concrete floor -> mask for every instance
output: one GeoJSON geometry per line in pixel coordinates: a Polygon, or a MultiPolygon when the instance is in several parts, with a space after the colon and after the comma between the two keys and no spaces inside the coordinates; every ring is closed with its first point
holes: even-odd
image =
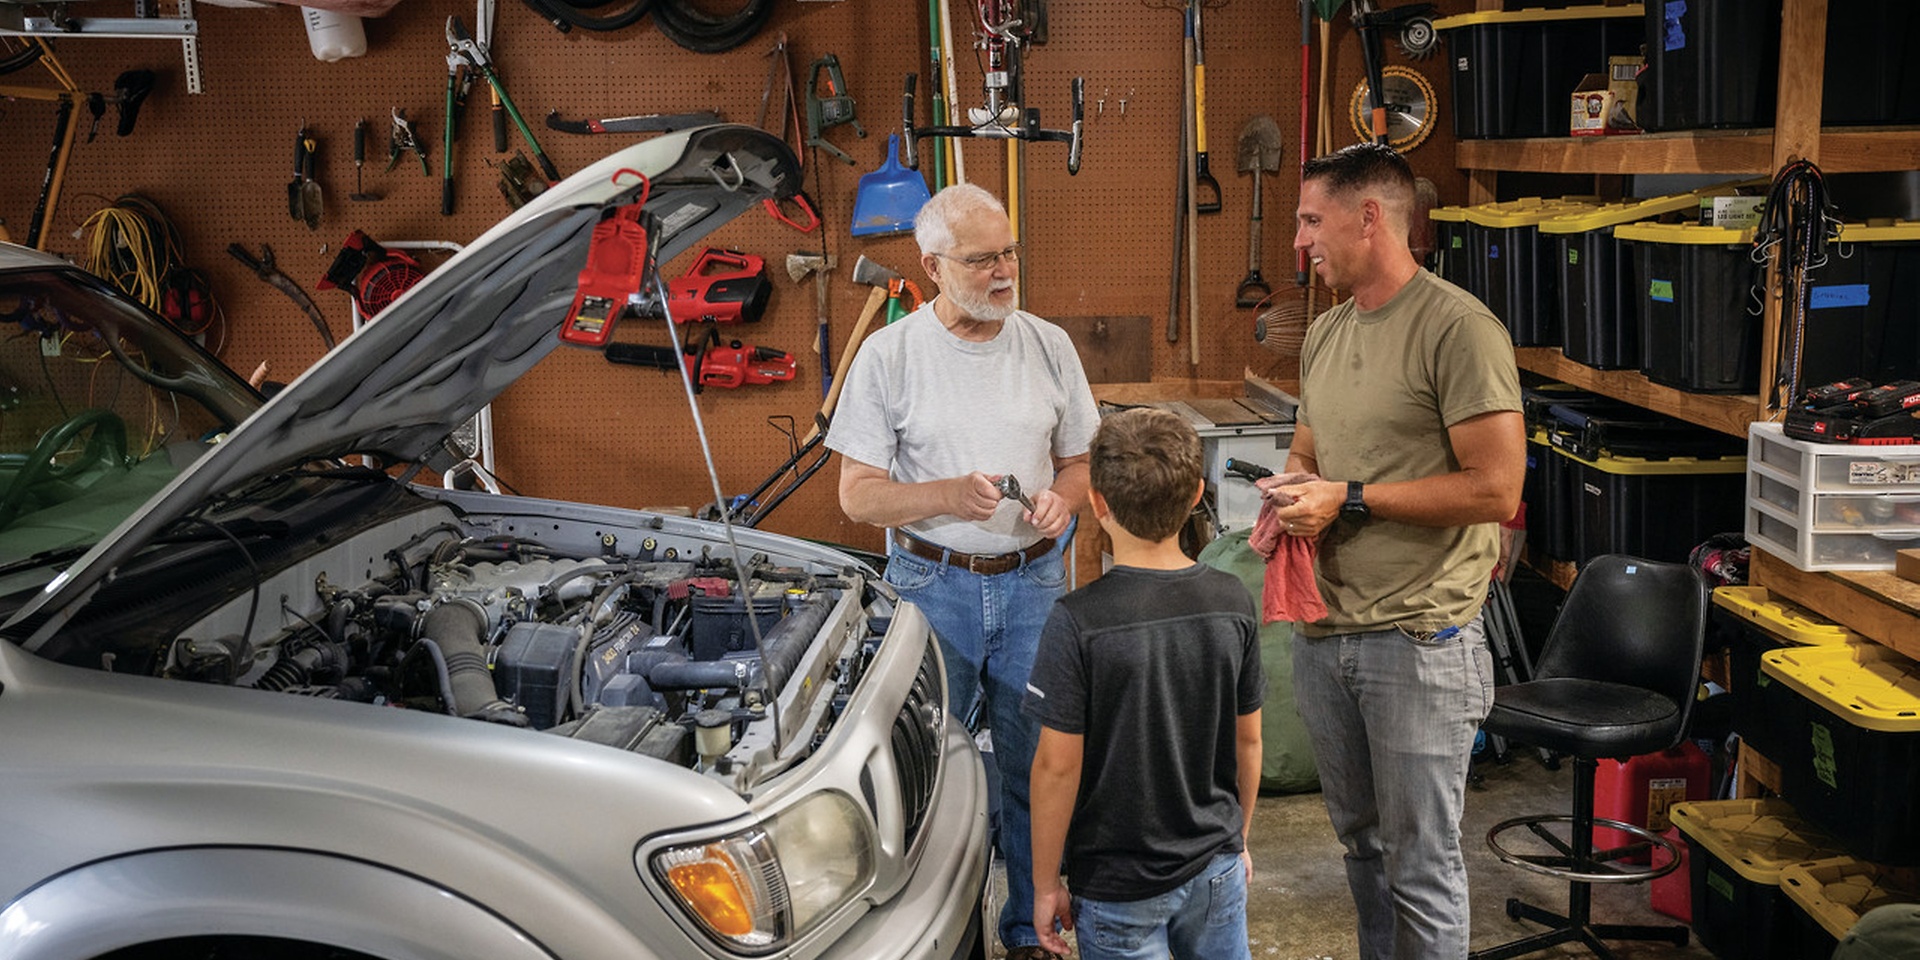
{"type": "MultiPolygon", "coordinates": [[[[1339,843],[1335,839],[1319,793],[1262,797],[1256,809],[1252,845],[1255,873],[1249,904],[1249,936],[1255,960],[1352,960],[1358,956],[1352,907],[1339,843]]],[[[1473,914],[1473,948],[1488,948],[1541,930],[1534,924],[1507,919],[1504,902],[1513,895],[1550,910],[1565,909],[1565,883],[1502,864],[1484,845],[1485,831],[1494,823],[1513,816],[1570,811],[1571,764],[1549,772],[1535,755],[1516,750],[1506,764],[1483,762],[1476,767],[1483,781],[1469,790],[1463,836],[1467,852],[1473,914]]],[[[1599,922],[1658,924],[1678,923],[1650,909],[1647,885],[1596,886],[1593,913],[1599,922]]],[[[1619,960],[1704,960],[1713,956],[1693,939],[1685,949],[1658,943],[1612,943],[1619,960]]],[[[1531,955],[1537,957],[1591,957],[1583,947],[1565,946],[1531,955]]]]}

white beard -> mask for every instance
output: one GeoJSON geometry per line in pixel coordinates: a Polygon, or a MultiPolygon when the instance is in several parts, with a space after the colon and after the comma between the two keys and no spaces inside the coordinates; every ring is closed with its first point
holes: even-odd
{"type": "Polygon", "coordinates": [[[976,296],[970,292],[942,291],[969,319],[984,322],[997,322],[1006,320],[1017,308],[1013,304],[1002,305],[992,301],[989,287],[989,293],[976,296]]]}

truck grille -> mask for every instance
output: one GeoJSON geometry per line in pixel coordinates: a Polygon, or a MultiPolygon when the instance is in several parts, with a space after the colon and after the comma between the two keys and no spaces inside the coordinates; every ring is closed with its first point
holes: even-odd
{"type": "Polygon", "coordinates": [[[892,758],[899,786],[906,846],[912,846],[925,819],[937,784],[943,739],[944,713],[940,674],[935,645],[930,641],[910,691],[894,722],[891,737],[892,758]]]}

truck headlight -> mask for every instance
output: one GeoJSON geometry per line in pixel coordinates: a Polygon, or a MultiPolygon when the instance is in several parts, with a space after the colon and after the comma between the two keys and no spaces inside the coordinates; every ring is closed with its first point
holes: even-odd
{"type": "Polygon", "coordinates": [[[824,792],[805,799],[757,826],[723,838],[664,849],[652,856],[652,871],[707,932],[726,945],[752,954],[782,947],[852,899],[869,885],[874,871],[871,834],[862,811],[851,798],[837,792],[824,792]]]}

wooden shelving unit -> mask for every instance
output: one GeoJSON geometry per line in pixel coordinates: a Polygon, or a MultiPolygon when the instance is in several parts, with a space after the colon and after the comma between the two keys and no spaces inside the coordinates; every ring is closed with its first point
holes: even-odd
{"type": "MultiPolygon", "coordinates": [[[[1769,175],[1777,168],[1773,162],[1775,128],[1659,133],[1597,137],[1571,137],[1460,141],[1456,147],[1456,164],[1463,169],[1600,175],[1709,172],[1733,175],[1769,175]]],[[[1824,173],[1849,173],[1920,169],[1920,129],[1904,128],[1827,128],[1818,133],[1819,162],[1824,173]]]]}
{"type": "Polygon", "coordinates": [[[1738,437],[1746,437],[1749,424],[1760,409],[1757,395],[1715,395],[1686,392],[1654,383],[1634,370],[1598,370],[1569,359],[1556,347],[1522,347],[1515,350],[1520,368],[1566,383],[1738,437]]]}

